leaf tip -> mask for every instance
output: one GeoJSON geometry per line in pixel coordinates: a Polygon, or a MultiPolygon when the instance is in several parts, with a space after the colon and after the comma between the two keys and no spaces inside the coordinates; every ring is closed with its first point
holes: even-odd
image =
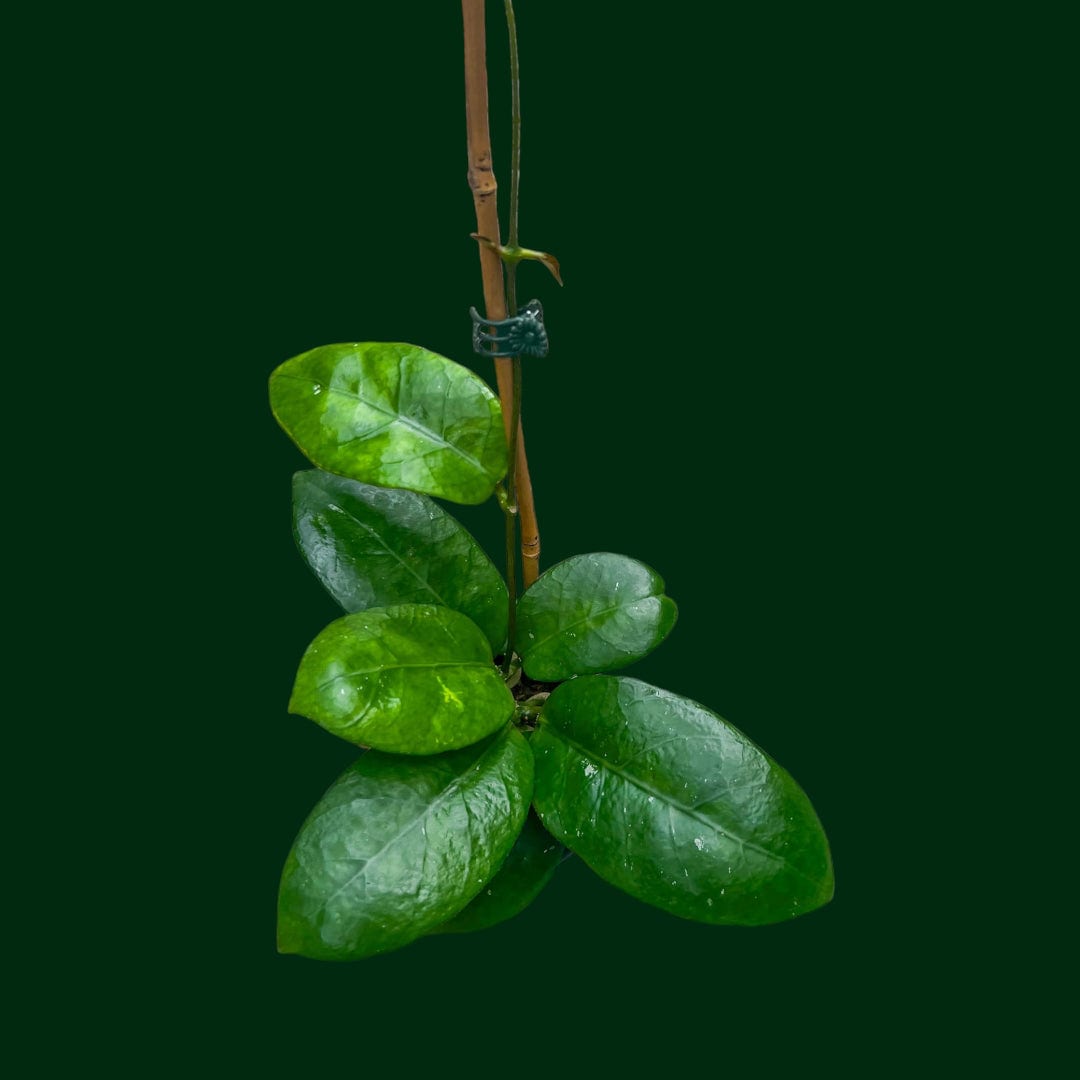
{"type": "Polygon", "coordinates": [[[542,253],[540,260],[547,268],[560,286],[564,288],[564,283],[561,277],[560,265],[557,259],[552,255],[548,253],[542,253]]]}
{"type": "Polygon", "coordinates": [[[661,596],[661,609],[660,624],[658,628],[658,632],[661,641],[666,639],[678,622],[678,607],[675,601],[665,594],[661,596]]]}
{"type": "Polygon", "coordinates": [[[306,707],[304,698],[298,687],[294,686],[293,690],[290,695],[287,707],[288,713],[294,715],[312,719],[310,712],[306,707]]]}

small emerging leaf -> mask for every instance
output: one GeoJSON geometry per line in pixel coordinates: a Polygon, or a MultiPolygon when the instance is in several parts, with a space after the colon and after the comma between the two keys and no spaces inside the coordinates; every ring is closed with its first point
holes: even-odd
{"type": "Polygon", "coordinates": [[[347,741],[394,753],[431,754],[466,746],[493,732],[510,719],[514,709],[514,698],[494,665],[487,638],[467,617],[448,608],[428,605],[399,605],[351,614],[333,622],[316,637],[302,659],[289,705],[290,711],[308,717],[347,741]]]}
{"type": "Polygon", "coordinates": [[[560,265],[556,257],[549,253],[518,246],[514,247],[500,244],[478,233],[471,233],[470,236],[483,246],[495,252],[505,264],[516,264],[523,260],[539,261],[547,268],[560,286],[564,285],[561,276],[560,265]]]}
{"type": "Polygon", "coordinates": [[[466,615],[484,631],[495,653],[504,649],[507,624],[507,590],[499,572],[471,535],[433,500],[415,492],[367,485],[319,470],[298,471],[293,480],[294,531],[299,548],[313,571],[337,602],[348,612],[402,603],[426,603],[446,606],[466,615]]]}
{"type": "Polygon", "coordinates": [[[544,572],[518,602],[517,650],[529,677],[543,681],[560,681],[575,675],[589,674],[623,667],[645,656],[664,640],[676,622],[676,603],[663,594],[664,581],[645,564],[620,554],[598,553],[572,557],[544,572]]]}
{"type": "Polygon", "coordinates": [[[432,933],[463,933],[485,929],[516,916],[530,904],[548,883],[562,859],[564,847],[544,829],[535,814],[530,812],[523,828],[506,860],[494,877],[459,915],[436,928],[432,933]]]}
{"type": "Polygon", "coordinates": [[[517,730],[509,728],[485,743],[451,753],[419,759],[368,751],[330,787],[304,824],[285,863],[279,897],[278,950],[319,959],[353,960],[398,948],[427,933],[462,910],[492,876],[508,854],[524,822],[531,791],[533,767],[528,743],[517,730]]]}
{"type": "Polygon", "coordinates": [[[535,259],[545,265],[560,286],[564,285],[561,276],[560,265],[555,256],[545,252],[533,251],[529,251],[527,256],[535,259]]]}
{"type": "Polygon", "coordinates": [[[290,359],[276,369],[270,377],[271,408],[277,420],[312,463],[335,473],[372,484],[413,490],[467,504],[480,503],[489,497],[507,469],[506,445],[499,401],[483,381],[468,369],[430,351],[404,343],[361,343],[322,346],[290,359]]]}
{"type": "Polygon", "coordinates": [[[720,924],[758,925],[790,919],[825,904],[833,894],[833,875],[827,840],[808,798],[789,775],[736,728],[699,704],[630,678],[595,676],[565,682],[549,696],[531,743],[536,760],[535,805],[545,827],[578,855],[603,878],[641,900],[688,919],[720,924]]]}

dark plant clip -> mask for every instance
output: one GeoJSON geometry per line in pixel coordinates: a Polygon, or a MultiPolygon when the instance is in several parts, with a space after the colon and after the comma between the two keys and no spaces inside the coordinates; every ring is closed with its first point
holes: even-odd
{"type": "Polygon", "coordinates": [[[545,357],[549,350],[549,343],[543,319],[543,309],[539,300],[534,299],[528,302],[516,316],[502,320],[494,320],[481,317],[475,307],[469,308],[473,324],[472,342],[474,351],[481,355],[497,357],[511,357],[522,356],[545,357]]]}

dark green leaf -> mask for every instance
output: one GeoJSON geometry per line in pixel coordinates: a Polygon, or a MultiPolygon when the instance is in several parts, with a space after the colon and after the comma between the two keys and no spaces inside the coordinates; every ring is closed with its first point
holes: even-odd
{"type": "Polygon", "coordinates": [[[485,632],[494,652],[503,650],[507,624],[507,590],[500,573],[469,533],[429,497],[414,492],[368,485],[319,470],[298,472],[293,479],[294,532],[301,552],[323,585],[348,613],[400,603],[435,603],[464,613],[485,632]]]}
{"type": "Polygon", "coordinates": [[[509,727],[489,741],[451,753],[419,759],[368,751],[324,795],[301,829],[285,864],[279,897],[278,950],[320,959],[353,960],[398,948],[427,933],[462,910],[494,874],[510,850],[525,820],[532,784],[532,756],[523,735],[509,727]]]}
{"type": "Polygon", "coordinates": [[[514,701],[493,661],[487,638],[467,617],[448,608],[429,605],[397,605],[348,615],[332,623],[316,637],[302,659],[289,705],[290,711],[308,717],[348,741],[393,753],[432,754],[472,744],[507,722],[513,713],[514,701]]]}
{"type": "Polygon", "coordinates": [[[576,674],[587,674],[623,667],[648,654],[668,635],[677,618],[675,602],[663,594],[664,582],[652,569],[634,559],[608,552],[574,556],[544,572],[519,600],[518,608],[517,652],[522,656],[525,673],[540,681],[560,681],[576,674]]]}
{"type": "Polygon", "coordinates": [[[705,922],[753,925],[782,921],[821,906],[833,896],[833,875],[826,837],[807,797],[788,774],[738,730],[697,703],[629,678],[595,676],[567,681],[550,694],[531,742],[536,761],[535,805],[546,828],[604,878],[637,898],[680,916],[705,922]]]}
{"type": "Polygon", "coordinates": [[[279,423],[313,463],[332,472],[381,486],[406,488],[467,504],[479,503],[488,498],[506,471],[506,445],[499,401],[475,373],[443,357],[413,345],[398,343],[362,343],[323,346],[300,355],[279,366],[270,377],[271,408],[279,423]]]}
{"type": "Polygon", "coordinates": [[[437,928],[433,933],[462,933],[485,929],[519,914],[530,904],[550,880],[563,856],[564,847],[544,830],[535,814],[531,812],[509,855],[495,876],[460,914],[437,928]]]}

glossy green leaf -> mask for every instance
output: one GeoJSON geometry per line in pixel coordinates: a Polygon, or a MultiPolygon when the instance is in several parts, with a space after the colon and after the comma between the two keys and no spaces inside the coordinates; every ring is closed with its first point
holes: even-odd
{"type": "Polygon", "coordinates": [[[417,346],[397,342],[326,345],[299,355],[279,366],[270,377],[271,408],[278,422],[313,463],[332,472],[386,487],[406,488],[466,504],[480,503],[488,497],[507,470],[506,445],[499,401],[485,383],[469,369],[417,346]]]}
{"type": "Polygon", "coordinates": [[[509,727],[484,743],[451,753],[419,759],[370,751],[353,764],[324,795],[301,829],[285,864],[279,896],[278,950],[320,959],[351,960],[395,949],[427,933],[462,910],[492,877],[507,855],[526,818],[532,783],[533,765],[529,747],[520,732],[509,727]]]}
{"type": "Polygon", "coordinates": [[[495,876],[460,914],[437,928],[433,933],[465,933],[487,928],[511,918],[525,909],[548,883],[562,859],[564,847],[545,830],[534,813],[530,813],[522,830],[508,856],[495,876]]]}
{"type": "Polygon", "coordinates": [[[742,733],[700,704],[629,678],[594,676],[565,682],[550,694],[531,742],[536,761],[535,805],[545,827],[608,881],[640,899],[682,917],[710,923],[754,925],[786,920],[821,906],[833,896],[833,876],[827,840],[809,800],[791,777],[742,733]]]}
{"type": "Polygon", "coordinates": [[[664,640],[676,622],[676,603],[663,594],[664,582],[651,568],[636,560],[612,553],[596,553],[571,557],[542,574],[518,601],[517,652],[522,656],[525,673],[536,680],[551,681],[623,667],[645,656],[664,640]]]}
{"type": "Polygon", "coordinates": [[[432,754],[472,744],[507,722],[514,711],[514,699],[494,664],[487,638],[467,617],[448,608],[429,605],[397,605],[353,614],[334,621],[315,638],[302,659],[289,705],[290,711],[307,717],[348,741],[393,753],[432,754]]]}
{"type": "Polygon", "coordinates": [[[432,499],[414,492],[365,484],[315,469],[296,473],[293,480],[294,531],[299,548],[313,571],[332,596],[348,613],[400,603],[426,603],[446,606],[465,614],[484,631],[494,652],[500,652],[505,644],[507,621],[507,590],[499,571],[468,532],[432,499]]]}

